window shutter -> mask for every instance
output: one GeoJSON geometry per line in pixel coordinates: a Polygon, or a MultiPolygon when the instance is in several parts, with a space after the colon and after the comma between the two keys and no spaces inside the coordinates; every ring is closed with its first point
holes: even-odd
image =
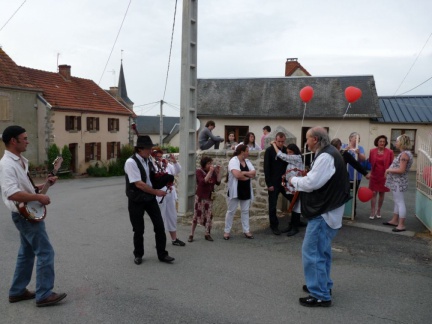
{"type": "Polygon", "coordinates": [[[96,126],[96,130],[99,131],[99,117],[97,117],[96,119],[95,117],[96,126]]]}
{"type": "Polygon", "coordinates": [[[108,118],[108,131],[112,131],[112,119],[110,118],[108,118]]]}
{"type": "Polygon", "coordinates": [[[101,143],[99,143],[101,142],[97,143],[97,160],[100,161],[101,161],[101,143]]]}
{"type": "Polygon", "coordinates": [[[81,131],[81,116],[78,116],[77,119],[77,130],[80,131],[81,131]]]}
{"type": "Polygon", "coordinates": [[[107,160],[110,160],[111,159],[112,147],[112,143],[110,142],[108,142],[106,143],[107,147],[107,160]]]}
{"type": "Polygon", "coordinates": [[[70,116],[65,116],[65,130],[68,131],[70,130],[70,116]]]}
{"type": "Polygon", "coordinates": [[[91,159],[91,144],[89,143],[85,143],[85,162],[89,162],[91,159]]]}
{"type": "Polygon", "coordinates": [[[115,157],[119,157],[120,155],[120,151],[121,147],[120,146],[120,142],[117,142],[117,150],[115,156],[115,157]]]}
{"type": "Polygon", "coordinates": [[[90,128],[90,117],[87,117],[86,120],[86,127],[87,131],[88,131],[92,130],[90,128]]]}
{"type": "Polygon", "coordinates": [[[119,131],[119,119],[115,119],[115,125],[116,123],[115,130],[119,131]]]}

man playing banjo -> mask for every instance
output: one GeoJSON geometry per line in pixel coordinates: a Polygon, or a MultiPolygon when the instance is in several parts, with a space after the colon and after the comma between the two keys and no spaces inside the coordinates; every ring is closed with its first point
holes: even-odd
{"type": "MultiPolygon", "coordinates": [[[[16,125],[7,127],[2,134],[2,139],[6,147],[4,155],[0,162],[0,181],[3,201],[12,213],[12,219],[20,234],[21,245],[18,254],[15,272],[9,294],[9,302],[13,303],[36,298],[36,306],[40,307],[54,305],[66,297],[65,293],[58,294],[52,291],[54,284],[54,251],[48,237],[43,219],[38,221],[30,221],[24,218],[18,211],[16,204],[36,201],[45,206],[51,203],[48,195],[36,193],[45,185],[34,186],[28,175],[28,160],[20,154],[25,152],[29,142],[25,128],[16,125]],[[37,258],[36,269],[36,292],[27,290],[27,286],[31,280],[35,257],[37,258]]],[[[57,178],[52,176],[47,179],[50,185],[54,184],[57,178]]]]}

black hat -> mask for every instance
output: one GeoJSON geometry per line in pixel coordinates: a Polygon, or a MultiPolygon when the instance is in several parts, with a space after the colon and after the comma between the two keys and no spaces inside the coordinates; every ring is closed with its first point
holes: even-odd
{"type": "Polygon", "coordinates": [[[14,126],[8,126],[3,132],[1,136],[4,143],[7,144],[9,143],[12,138],[15,138],[26,131],[25,129],[20,126],[16,125],[12,125],[14,126]]]}
{"type": "Polygon", "coordinates": [[[145,136],[138,136],[137,141],[135,147],[140,148],[151,148],[155,145],[152,142],[151,138],[147,135],[143,135],[145,136]]]}

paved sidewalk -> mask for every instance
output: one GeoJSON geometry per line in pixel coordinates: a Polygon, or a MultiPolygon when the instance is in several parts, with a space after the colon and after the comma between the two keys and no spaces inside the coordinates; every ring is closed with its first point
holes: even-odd
{"type": "MultiPolygon", "coordinates": [[[[347,219],[344,221],[344,225],[357,227],[384,232],[392,232],[392,227],[384,225],[382,223],[388,221],[391,219],[393,212],[393,206],[394,206],[392,193],[390,192],[386,193],[381,214],[382,218],[371,220],[369,219],[371,207],[370,206],[370,202],[363,203],[357,199],[357,215],[353,221],[347,219]]],[[[394,233],[395,235],[416,236],[428,235],[432,237],[431,233],[415,215],[416,187],[416,172],[409,172],[409,189],[405,194],[405,201],[407,209],[406,228],[406,232],[394,233]]],[[[368,187],[368,179],[363,178],[359,187],[368,187]]]]}

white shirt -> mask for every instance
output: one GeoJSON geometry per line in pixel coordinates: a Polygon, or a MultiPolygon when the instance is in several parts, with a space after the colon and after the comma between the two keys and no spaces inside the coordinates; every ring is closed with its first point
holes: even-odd
{"type": "MultiPolygon", "coordinates": [[[[128,158],[125,163],[124,170],[128,177],[130,183],[134,183],[142,180],[140,171],[137,164],[134,159],[130,158],[128,158]]],[[[144,158],[142,158],[139,154],[135,153],[135,155],[142,164],[145,170],[146,174],[146,184],[150,186],[152,186],[152,184],[150,178],[150,172],[149,168],[148,163],[152,163],[150,159],[152,159],[150,157],[146,160],[149,162],[145,162],[144,158]]]]}
{"type": "MultiPolygon", "coordinates": [[[[237,190],[238,184],[238,179],[233,175],[232,170],[236,170],[241,171],[240,168],[240,161],[237,156],[234,156],[234,157],[230,159],[228,167],[229,176],[228,185],[229,195],[228,199],[237,198],[238,196],[237,190]]],[[[255,170],[252,164],[249,159],[245,159],[246,164],[249,170],[250,171],[251,171],[255,170]]],[[[252,184],[251,187],[251,200],[253,200],[253,193],[252,184]]]]}
{"type": "MultiPolygon", "coordinates": [[[[314,160],[312,168],[305,177],[292,177],[291,182],[296,191],[311,192],[320,188],[326,184],[336,171],[334,163],[334,159],[329,153],[322,153],[314,160]]],[[[336,229],[342,227],[342,221],[344,210],[344,205],[321,215],[329,227],[336,229]]]]}
{"type": "Polygon", "coordinates": [[[28,170],[28,161],[25,157],[21,156],[21,158],[7,150],[5,150],[3,158],[0,161],[0,180],[2,196],[3,201],[10,211],[14,212],[18,212],[14,202],[8,199],[9,197],[18,192],[22,191],[35,194],[35,190],[27,174],[28,170]],[[25,166],[23,168],[22,162],[25,166]]]}

